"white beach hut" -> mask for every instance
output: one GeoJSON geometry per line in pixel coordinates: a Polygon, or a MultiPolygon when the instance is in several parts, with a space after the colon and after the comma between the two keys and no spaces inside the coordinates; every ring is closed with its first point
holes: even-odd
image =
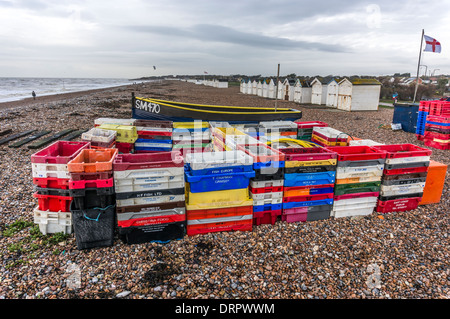
{"type": "Polygon", "coordinates": [[[268,85],[268,95],[267,97],[271,99],[275,99],[276,97],[277,92],[276,91],[276,85],[275,83],[276,79],[274,82],[273,78],[270,78],[268,85]]]}
{"type": "Polygon", "coordinates": [[[280,79],[278,81],[277,98],[278,99],[283,99],[283,84],[284,80],[280,79]]]}
{"type": "Polygon", "coordinates": [[[218,79],[217,82],[217,86],[215,87],[220,88],[228,88],[228,79],[218,79]]]}
{"type": "Polygon", "coordinates": [[[326,107],[327,106],[334,108],[337,108],[338,100],[338,91],[339,87],[338,83],[339,79],[332,79],[327,85],[326,103],[326,107]]]}
{"type": "Polygon", "coordinates": [[[246,79],[241,79],[240,84],[240,93],[244,93],[245,94],[247,90],[247,84],[245,80],[246,79]]]}
{"type": "Polygon", "coordinates": [[[295,82],[294,89],[294,97],[293,101],[297,103],[309,104],[311,103],[311,99],[312,89],[310,84],[308,81],[304,80],[297,79],[295,82]]]}
{"type": "Polygon", "coordinates": [[[311,104],[325,105],[326,104],[327,94],[327,90],[328,86],[326,85],[332,80],[329,78],[316,77],[311,83],[311,104]]]}
{"type": "Polygon", "coordinates": [[[263,97],[262,96],[262,88],[263,84],[262,82],[264,81],[260,80],[257,83],[257,91],[256,95],[263,97]]]}
{"type": "Polygon", "coordinates": [[[339,82],[338,101],[337,108],[346,111],[374,111],[378,110],[381,87],[381,83],[375,79],[367,79],[355,78],[350,80],[345,78],[339,82]]]}
{"type": "Polygon", "coordinates": [[[267,98],[268,96],[268,91],[269,87],[268,83],[269,79],[265,78],[262,82],[262,97],[263,97],[267,98]]]}
{"type": "Polygon", "coordinates": [[[246,90],[246,94],[252,94],[252,83],[251,79],[248,79],[247,81],[246,90]]]}
{"type": "Polygon", "coordinates": [[[283,81],[282,88],[282,99],[288,101],[294,101],[294,95],[295,79],[291,79],[287,78],[283,81]]]}

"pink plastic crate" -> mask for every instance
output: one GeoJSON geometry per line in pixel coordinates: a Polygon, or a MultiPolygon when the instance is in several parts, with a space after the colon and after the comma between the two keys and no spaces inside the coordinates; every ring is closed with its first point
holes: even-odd
{"type": "Polygon", "coordinates": [[[79,142],[67,141],[57,141],[52,144],[37,152],[31,155],[31,163],[41,163],[62,164],[66,164],[75,157],[81,152],[81,150],[90,148],[90,142],[83,141],[79,142]]]}

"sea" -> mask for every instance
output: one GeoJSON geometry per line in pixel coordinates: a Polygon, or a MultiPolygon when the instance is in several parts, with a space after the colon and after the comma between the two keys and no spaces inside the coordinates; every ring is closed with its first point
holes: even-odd
{"type": "Polygon", "coordinates": [[[37,97],[42,96],[83,91],[88,90],[106,88],[132,84],[136,82],[132,80],[119,78],[55,78],[21,77],[0,77],[0,103],[14,101],[32,97],[32,91],[35,91],[37,97]]]}

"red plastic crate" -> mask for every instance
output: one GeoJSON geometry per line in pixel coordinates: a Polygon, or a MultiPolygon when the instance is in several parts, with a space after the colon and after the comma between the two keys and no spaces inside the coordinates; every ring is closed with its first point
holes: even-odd
{"type": "Polygon", "coordinates": [[[350,194],[338,195],[334,196],[334,200],[341,200],[358,198],[367,197],[377,197],[379,196],[379,192],[365,192],[361,193],[356,193],[350,194]]]}
{"type": "Polygon", "coordinates": [[[132,153],[134,149],[134,143],[128,143],[120,142],[116,142],[115,146],[118,150],[120,153],[125,154],[132,153]]]}
{"type": "Polygon", "coordinates": [[[279,149],[285,156],[285,161],[312,161],[319,160],[336,159],[338,155],[337,153],[333,151],[326,148],[317,147],[306,148],[293,148],[279,149]]]}
{"type": "Polygon", "coordinates": [[[73,197],[66,196],[46,195],[38,194],[37,192],[33,194],[33,198],[34,197],[38,199],[38,203],[39,209],[44,211],[48,210],[52,212],[59,212],[57,211],[66,212],[70,212],[70,205],[73,199],[73,197]]]}
{"type": "Polygon", "coordinates": [[[417,208],[421,199],[421,197],[415,197],[411,198],[406,198],[383,201],[378,200],[376,208],[376,212],[383,213],[396,212],[413,210],[417,208]]]}
{"type": "Polygon", "coordinates": [[[249,191],[254,194],[268,193],[275,192],[282,192],[283,190],[283,186],[276,186],[266,187],[254,188],[250,186],[249,187],[249,191]]]}
{"type": "Polygon", "coordinates": [[[31,163],[41,163],[62,164],[66,164],[74,158],[84,149],[88,149],[90,146],[90,142],[83,141],[79,142],[67,141],[57,141],[52,144],[37,152],[31,155],[31,163]]]}
{"type": "Polygon", "coordinates": [[[436,122],[447,124],[450,123],[450,117],[445,116],[429,115],[428,115],[426,119],[427,121],[436,122]]]}
{"type": "Polygon", "coordinates": [[[383,172],[383,175],[390,175],[409,174],[427,172],[428,170],[428,166],[422,166],[420,167],[402,168],[396,169],[392,169],[386,170],[386,168],[383,172]]]}
{"type": "Polygon", "coordinates": [[[300,222],[306,222],[307,220],[308,211],[308,207],[294,207],[296,208],[287,209],[283,210],[283,212],[281,216],[281,220],[289,223],[300,222]]]}
{"type": "Polygon", "coordinates": [[[226,222],[212,223],[197,225],[187,225],[186,229],[187,235],[191,236],[199,234],[212,233],[210,232],[233,231],[252,231],[253,223],[253,219],[249,219],[244,221],[234,221],[226,222]]]}
{"type": "Polygon", "coordinates": [[[168,167],[184,167],[184,161],[180,151],[172,151],[170,152],[142,153],[132,154],[118,154],[115,158],[113,163],[113,167],[114,171],[120,171],[142,169],[146,169],[168,167]]]}
{"type": "Polygon", "coordinates": [[[420,101],[419,106],[419,111],[429,112],[430,106],[430,105],[432,101],[420,101]]]}
{"type": "Polygon", "coordinates": [[[282,210],[271,210],[269,211],[253,212],[253,224],[255,225],[268,224],[274,225],[276,222],[278,218],[278,216],[281,216],[282,212],[282,210]]]}
{"type": "Polygon", "coordinates": [[[108,179],[113,178],[113,171],[111,170],[112,171],[97,172],[77,173],[71,172],[70,175],[70,181],[95,180],[100,179],[100,180],[104,180],[108,179]]]}
{"type": "Polygon", "coordinates": [[[355,161],[370,160],[375,159],[386,158],[386,154],[384,151],[378,150],[373,147],[360,145],[362,146],[339,146],[327,147],[327,149],[337,153],[337,157],[338,161],[355,161]]]}
{"type": "Polygon", "coordinates": [[[310,201],[319,200],[329,199],[334,197],[334,193],[325,193],[327,194],[307,195],[301,196],[297,196],[283,197],[283,203],[296,202],[310,201]]]}
{"type": "Polygon", "coordinates": [[[450,140],[450,134],[446,134],[430,131],[425,131],[424,137],[427,139],[435,139],[446,140],[450,140]]]}
{"type": "Polygon", "coordinates": [[[186,212],[187,220],[194,220],[210,218],[228,217],[235,216],[249,215],[253,214],[253,205],[247,206],[230,207],[224,208],[207,209],[195,210],[187,210],[186,212]]]}
{"type": "Polygon", "coordinates": [[[438,125],[436,124],[426,123],[425,126],[425,130],[437,130],[445,132],[450,130],[449,126],[438,125]]]}
{"type": "Polygon", "coordinates": [[[253,157],[253,163],[265,163],[270,161],[277,162],[285,160],[285,154],[265,144],[260,143],[261,144],[243,144],[237,145],[238,149],[243,151],[247,154],[253,157]],[[260,149],[265,151],[257,153],[259,151],[254,152],[255,147],[256,148],[260,149]]]}
{"type": "Polygon", "coordinates": [[[426,156],[430,156],[432,152],[431,150],[412,144],[392,144],[388,145],[380,145],[372,146],[372,148],[382,152],[386,152],[386,158],[400,158],[409,157],[426,156]]]}
{"type": "Polygon", "coordinates": [[[438,101],[432,101],[430,104],[429,116],[430,115],[450,115],[450,102],[437,100],[438,101]]]}
{"type": "Polygon", "coordinates": [[[135,227],[152,225],[165,224],[186,221],[186,214],[171,214],[173,215],[151,216],[152,217],[135,218],[127,220],[118,220],[117,223],[119,227],[135,227]]]}
{"type": "Polygon", "coordinates": [[[297,128],[299,129],[303,129],[317,127],[328,127],[328,124],[324,122],[318,121],[295,121],[293,122],[297,124],[297,128]]]}
{"type": "Polygon", "coordinates": [[[102,179],[82,180],[69,180],[69,189],[73,189],[92,188],[96,188],[113,187],[114,185],[114,181],[113,177],[108,179],[102,179]]]}
{"type": "Polygon", "coordinates": [[[115,148],[116,143],[114,139],[113,141],[109,143],[99,142],[91,142],[91,144],[90,148],[93,149],[113,148],[115,148]]]}
{"type": "Polygon", "coordinates": [[[310,191],[313,189],[330,188],[334,188],[335,184],[323,184],[321,185],[314,185],[302,186],[284,187],[283,189],[284,193],[284,197],[297,196],[301,196],[310,195],[310,191]]]}
{"type": "Polygon", "coordinates": [[[346,137],[336,137],[338,138],[331,137],[324,135],[317,131],[313,131],[313,135],[315,135],[327,141],[328,142],[347,142],[348,138],[346,137]]]}
{"type": "Polygon", "coordinates": [[[416,134],[417,141],[418,140],[419,140],[423,141],[424,137],[424,135],[422,135],[416,134]]]}
{"type": "Polygon", "coordinates": [[[36,186],[44,188],[65,189],[69,189],[69,179],[55,178],[33,178],[33,184],[38,185],[36,186]]]}
{"type": "Polygon", "coordinates": [[[424,145],[427,146],[438,149],[443,150],[449,150],[450,148],[450,143],[444,143],[436,141],[430,138],[425,138],[424,141],[424,145]]]}

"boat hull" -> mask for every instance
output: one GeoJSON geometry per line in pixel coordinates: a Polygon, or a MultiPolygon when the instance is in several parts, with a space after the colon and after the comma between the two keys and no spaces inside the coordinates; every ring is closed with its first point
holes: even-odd
{"type": "Polygon", "coordinates": [[[290,121],[299,120],[302,116],[302,112],[294,109],[280,108],[276,112],[274,108],[259,108],[206,105],[201,105],[150,99],[139,98],[133,96],[132,101],[132,118],[138,119],[171,121],[176,122],[188,122],[197,120],[208,121],[222,121],[232,123],[257,123],[263,121],[273,121],[277,120],[290,121]]]}

